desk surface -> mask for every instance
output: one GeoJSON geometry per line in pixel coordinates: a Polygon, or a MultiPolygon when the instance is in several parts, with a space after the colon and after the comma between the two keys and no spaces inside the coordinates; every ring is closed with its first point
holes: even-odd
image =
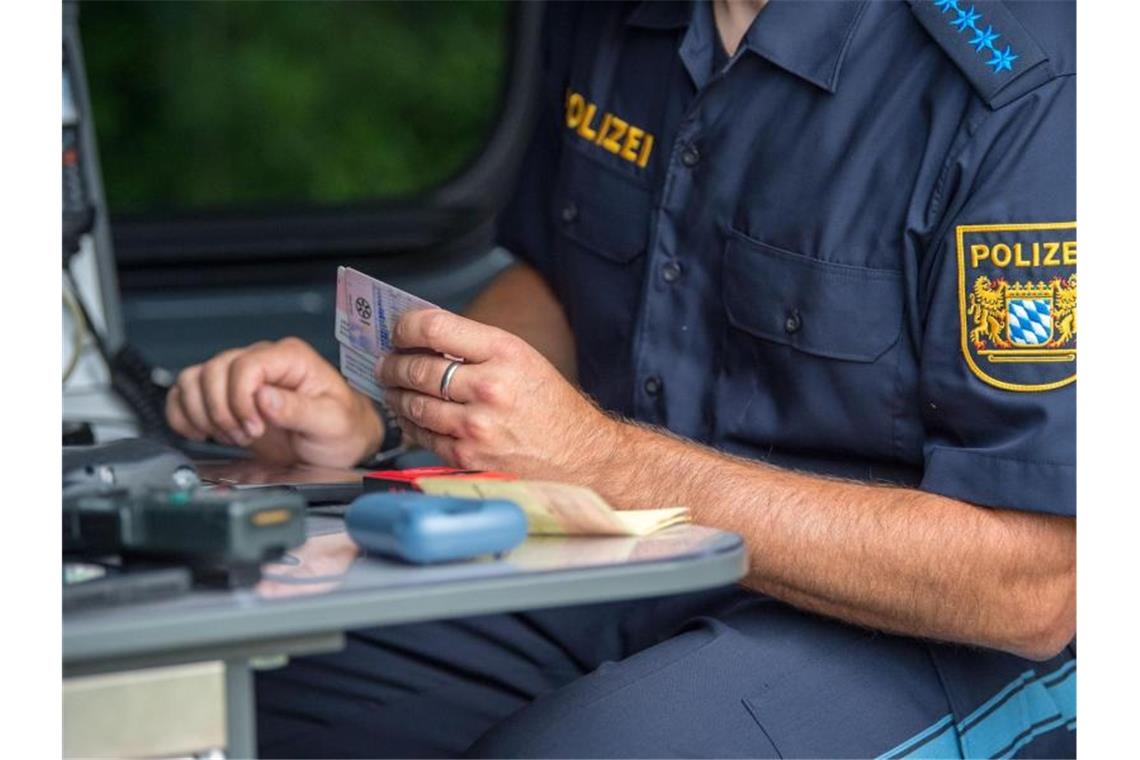
{"type": "Polygon", "coordinates": [[[471,615],[686,592],[728,584],[740,579],[747,569],[743,541],[734,534],[697,526],[679,526],[642,538],[608,537],[602,538],[532,537],[503,559],[420,567],[408,566],[360,554],[336,517],[310,516],[308,542],[279,561],[263,567],[263,579],[255,588],[237,591],[199,590],[170,601],[70,613],[63,617],[63,656],[65,669],[88,669],[101,663],[156,658],[155,662],[200,659],[259,642],[337,633],[356,628],[471,615]]]}

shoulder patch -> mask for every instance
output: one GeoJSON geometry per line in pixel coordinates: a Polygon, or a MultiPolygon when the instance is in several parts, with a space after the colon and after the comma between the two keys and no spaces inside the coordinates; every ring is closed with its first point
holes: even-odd
{"type": "Polygon", "coordinates": [[[959,68],[990,108],[997,108],[1051,79],[1052,73],[1047,65],[1048,57],[1003,2],[979,0],[909,0],[912,10],[918,21],[959,68]]]}
{"type": "Polygon", "coordinates": [[[1045,391],[1071,384],[1076,378],[1077,330],[1076,222],[1070,222],[960,225],[956,230],[961,340],[961,348],[966,365],[980,379],[993,387],[1015,391],[1045,391]]]}

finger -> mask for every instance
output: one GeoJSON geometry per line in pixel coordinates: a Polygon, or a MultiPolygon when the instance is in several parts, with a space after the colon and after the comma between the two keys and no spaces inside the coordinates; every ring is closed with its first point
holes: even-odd
{"type": "Polygon", "coordinates": [[[406,418],[397,417],[397,421],[405,439],[419,446],[436,454],[445,462],[452,466],[455,462],[454,449],[457,440],[449,436],[435,433],[420,427],[406,418]]]}
{"type": "Polygon", "coordinates": [[[271,385],[288,390],[295,390],[318,369],[332,369],[308,344],[298,338],[286,338],[276,342],[258,344],[233,361],[229,374],[229,394],[230,408],[249,434],[254,437],[264,434],[263,417],[257,396],[261,388],[271,385]]]}
{"type": "Polygon", "coordinates": [[[257,389],[265,381],[264,363],[267,350],[276,345],[268,342],[262,342],[249,347],[229,364],[226,382],[229,407],[236,419],[248,436],[252,439],[260,438],[265,432],[265,424],[257,408],[254,396],[257,389]]]}
{"type": "Polygon", "coordinates": [[[246,445],[250,442],[248,437],[230,408],[228,388],[229,365],[239,352],[235,351],[222,353],[204,365],[201,374],[201,384],[206,410],[215,430],[222,432],[229,438],[240,445],[246,445]]]}
{"type": "Polygon", "coordinates": [[[179,391],[178,400],[182,412],[194,427],[208,435],[215,432],[206,410],[200,386],[201,365],[194,365],[181,372],[176,384],[179,391]]]}
{"type": "MultiPolygon", "coordinates": [[[[454,360],[430,354],[393,354],[386,357],[379,365],[377,372],[377,378],[381,385],[392,388],[402,388],[441,398],[442,391],[441,384],[445,373],[454,360]]],[[[460,403],[465,403],[471,399],[465,382],[473,367],[458,366],[453,372],[448,387],[448,394],[451,400],[460,403]]]]}
{"type": "Polygon", "coordinates": [[[500,353],[503,343],[512,336],[504,331],[440,309],[407,312],[397,323],[393,335],[395,346],[406,349],[425,348],[440,353],[462,358],[469,362],[480,362],[485,361],[500,353]]]}
{"type": "Polygon", "coordinates": [[[206,434],[191,423],[183,411],[179,399],[181,392],[177,385],[170,389],[167,395],[165,407],[166,419],[172,430],[186,438],[200,442],[205,440],[206,434]]]}
{"type": "Polygon", "coordinates": [[[336,438],[347,434],[352,426],[343,405],[332,398],[305,396],[297,392],[266,384],[256,391],[255,400],[259,413],[272,425],[307,436],[336,438]]]}
{"type": "Polygon", "coordinates": [[[392,389],[385,396],[387,402],[394,413],[409,420],[417,426],[436,433],[457,437],[463,427],[463,421],[466,410],[461,404],[445,401],[436,397],[412,391],[392,389]]]}

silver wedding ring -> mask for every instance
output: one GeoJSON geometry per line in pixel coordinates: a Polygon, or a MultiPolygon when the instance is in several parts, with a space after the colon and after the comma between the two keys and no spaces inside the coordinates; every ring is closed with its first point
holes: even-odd
{"type": "Polygon", "coordinates": [[[452,361],[447,367],[444,372],[440,384],[440,396],[446,401],[452,401],[449,392],[449,388],[452,380],[457,370],[463,363],[462,361],[452,361]]]}

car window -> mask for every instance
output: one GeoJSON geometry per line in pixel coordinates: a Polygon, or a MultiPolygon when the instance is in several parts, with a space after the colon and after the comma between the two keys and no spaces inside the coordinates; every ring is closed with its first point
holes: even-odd
{"type": "Polygon", "coordinates": [[[333,205],[408,198],[440,186],[477,156],[498,117],[507,75],[510,26],[509,8],[503,2],[149,2],[87,2],[80,6],[80,23],[107,198],[112,214],[210,209],[333,205]]]}

